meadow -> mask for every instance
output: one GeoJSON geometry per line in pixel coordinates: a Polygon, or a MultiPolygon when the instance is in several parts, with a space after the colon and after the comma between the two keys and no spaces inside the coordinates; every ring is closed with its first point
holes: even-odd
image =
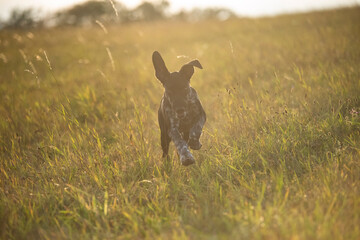
{"type": "Polygon", "coordinates": [[[0,239],[360,239],[360,7],[345,9],[254,19],[241,18],[224,21],[208,21],[193,23],[171,21],[83,28],[74,27],[27,30],[0,30],[0,239]],[[170,71],[178,71],[183,64],[197,57],[204,69],[196,69],[191,84],[197,91],[207,114],[207,120],[201,140],[203,148],[193,152],[197,163],[188,167],[182,166],[172,143],[170,148],[171,158],[161,159],[160,133],[157,121],[157,111],[163,92],[162,84],[155,78],[151,57],[155,49],[161,53],[170,71]]]}

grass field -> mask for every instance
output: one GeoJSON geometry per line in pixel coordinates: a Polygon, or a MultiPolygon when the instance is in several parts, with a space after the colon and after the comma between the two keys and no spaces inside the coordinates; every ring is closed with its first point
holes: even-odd
{"type": "Polygon", "coordinates": [[[195,23],[171,22],[139,23],[126,25],[85,28],[60,28],[26,31],[0,31],[0,238],[5,239],[349,239],[360,239],[360,7],[333,11],[255,19],[240,19],[221,22],[212,21],[195,23]],[[196,69],[191,84],[197,91],[208,116],[202,137],[203,149],[193,152],[197,163],[189,167],[182,167],[172,144],[170,160],[161,159],[160,133],[157,121],[157,110],[163,91],[161,84],[154,76],[151,55],[157,49],[164,58],[170,71],[176,71],[186,62],[197,57],[205,69],[196,69]]]}

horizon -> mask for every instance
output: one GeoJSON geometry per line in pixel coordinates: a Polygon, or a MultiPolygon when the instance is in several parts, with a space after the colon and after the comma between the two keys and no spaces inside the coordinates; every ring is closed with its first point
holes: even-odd
{"type": "MultiPolygon", "coordinates": [[[[251,17],[273,16],[275,15],[292,13],[305,12],[320,10],[333,9],[345,7],[358,6],[360,5],[360,0],[318,0],[315,2],[311,0],[296,1],[280,0],[265,1],[263,0],[256,0],[249,2],[235,2],[231,0],[217,0],[199,1],[195,2],[191,0],[170,0],[169,13],[175,13],[184,10],[190,10],[196,8],[226,8],[235,12],[238,16],[251,17]]],[[[4,21],[8,19],[12,10],[17,9],[26,9],[31,8],[37,11],[41,17],[51,14],[62,9],[65,9],[80,3],[86,2],[86,0],[55,0],[51,1],[45,0],[28,0],[24,1],[20,0],[11,0],[13,1],[0,0],[0,19],[4,21]]],[[[121,1],[116,1],[123,4],[128,8],[133,8],[145,1],[139,0],[123,0],[121,1]]],[[[111,0],[103,0],[107,2],[111,0]]],[[[153,3],[157,1],[149,1],[153,3]]]]}

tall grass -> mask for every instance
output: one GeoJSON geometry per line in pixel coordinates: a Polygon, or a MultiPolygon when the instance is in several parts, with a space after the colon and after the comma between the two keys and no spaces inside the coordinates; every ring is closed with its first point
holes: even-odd
{"type": "Polygon", "coordinates": [[[342,10],[256,19],[242,19],[219,22],[182,23],[175,22],[142,23],[123,26],[97,26],[93,28],[65,28],[28,31],[0,31],[0,236],[4,239],[89,239],[140,239],[360,239],[359,155],[360,125],[360,12],[359,8],[342,10]],[[202,138],[203,149],[194,152],[197,163],[190,167],[182,167],[172,145],[170,160],[162,159],[157,120],[157,109],[163,91],[160,83],[155,79],[151,59],[154,49],[161,52],[169,68],[174,71],[191,59],[198,58],[205,69],[195,73],[191,83],[198,92],[208,117],[202,138]]]}

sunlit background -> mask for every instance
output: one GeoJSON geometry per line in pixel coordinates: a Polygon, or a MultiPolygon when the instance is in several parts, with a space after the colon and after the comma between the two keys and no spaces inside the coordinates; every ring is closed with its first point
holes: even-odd
{"type": "MultiPolygon", "coordinates": [[[[224,7],[230,9],[241,16],[248,16],[253,17],[279,14],[283,13],[304,12],[304,11],[317,10],[341,7],[358,5],[360,4],[360,0],[278,0],[254,0],[250,1],[242,0],[237,1],[231,0],[203,0],[199,1],[189,0],[170,0],[170,11],[175,12],[185,9],[188,10],[194,8],[219,7],[224,7]]],[[[64,8],[69,7],[77,3],[86,2],[83,0],[0,0],[0,18],[5,19],[10,15],[11,10],[15,8],[19,9],[32,8],[39,10],[39,13],[44,15],[58,10],[64,8]]],[[[128,8],[134,7],[144,1],[141,0],[122,0],[118,2],[125,4],[128,8]]]]}

